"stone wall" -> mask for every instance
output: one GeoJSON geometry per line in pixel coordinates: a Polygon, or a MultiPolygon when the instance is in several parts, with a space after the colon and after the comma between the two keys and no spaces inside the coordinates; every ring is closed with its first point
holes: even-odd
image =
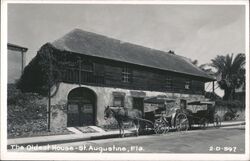
{"type": "Polygon", "coordinates": [[[91,90],[95,93],[97,97],[96,104],[96,115],[97,125],[103,125],[107,123],[108,122],[104,120],[104,111],[105,107],[109,105],[113,106],[113,92],[120,92],[124,94],[125,94],[125,98],[124,103],[126,108],[132,108],[132,103],[133,97],[142,97],[146,98],[153,97],[161,95],[163,95],[176,100],[175,104],[177,108],[179,105],[180,99],[185,99],[188,101],[201,100],[205,100],[204,96],[200,95],[181,94],[177,93],[168,93],[152,91],[148,91],[130,90],[118,88],[101,87],[82,85],[80,86],[76,84],[62,83],[60,83],[59,88],[57,92],[51,100],[52,110],[52,119],[51,123],[53,128],[59,129],[64,127],[67,126],[67,99],[69,92],[75,88],[82,87],[83,87],[87,88],[91,90]],[[60,107],[57,106],[59,105],[60,107]]]}
{"type": "Polygon", "coordinates": [[[66,128],[67,126],[67,103],[63,101],[59,102],[59,103],[55,105],[51,105],[51,122],[50,120],[51,126],[50,124],[51,128],[51,131],[60,131],[66,128]]]}

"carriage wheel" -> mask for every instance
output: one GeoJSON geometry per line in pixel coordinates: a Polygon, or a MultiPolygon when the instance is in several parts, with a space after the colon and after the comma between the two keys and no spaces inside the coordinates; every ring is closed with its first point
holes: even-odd
{"type": "Polygon", "coordinates": [[[154,130],[156,134],[160,134],[167,133],[168,132],[170,127],[168,122],[167,122],[161,118],[159,118],[155,120],[154,125],[154,130]]]}
{"type": "Polygon", "coordinates": [[[203,129],[207,128],[208,126],[208,120],[204,117],[202,118],[201,118],[199,126],[203,129]]]}
{"type": "Polygon", "coordinates": [[[215,128],[219,128],[221,125],[221,119],[217,114],[214,118],[214,126],[215,128]]]}
{"type": "Polygon", "coordinates": [[[179,113],[176,117],[176,125],[177,131],[187,131],[189,127],[189,121],[186,115],[187,114],[181,113],[179,113]]]}

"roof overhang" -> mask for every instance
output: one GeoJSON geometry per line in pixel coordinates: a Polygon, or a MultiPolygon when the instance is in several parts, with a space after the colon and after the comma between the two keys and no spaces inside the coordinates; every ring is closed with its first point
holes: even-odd
{"type": "Polygon", "coordinates": [[[8,49],[18,51],[25,52],[29,49],[28,48],[17,45],[9,43],[7,44],[8,48],[8,49]]]}

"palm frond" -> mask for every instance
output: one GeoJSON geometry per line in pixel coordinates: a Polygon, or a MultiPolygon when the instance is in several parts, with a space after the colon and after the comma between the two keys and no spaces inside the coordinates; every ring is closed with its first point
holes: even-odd
{"type": "Polygon", "coordinates": [[[234,54],[228,54],[225,56],[218,56],[211,60],[213,62],[210,64],[208,64],[212,67],[216,69],[216,73],[218,79],[217,80],[220,87],[220,88],[225,90],[225,97],[227,94],[227,97],[231,97],[231,93],[237,88],[241,87],[245,82],[245,54],[239,53],[241,54],[237,54],[234,58],[234,54]]]}

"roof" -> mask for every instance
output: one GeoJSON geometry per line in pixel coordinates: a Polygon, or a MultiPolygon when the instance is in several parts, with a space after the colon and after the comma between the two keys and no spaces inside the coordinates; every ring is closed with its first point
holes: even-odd
{"type": "Polygon", "coordinates": [[[166,52],[145,47],[125,42],[105,36],[94,33],[88,32],[79,29],[75,29],[53,42],[52,41],[52,45],[56,48],[60,50],[65,50],[71,52],[76,53],[109,59],[143,66],[165,70],[180,73],[201,77],[207,80],[214,80],[213,78],[204,72],[194,65],[186,58],[173,54],[166,52]]]}
{"type": "Polygon", "coordinates": [[[8,49],[20,51],[26,52],[28,49],[28,48],[17,45],[9,43],[7,44],[8,48],[8,49]]]}

